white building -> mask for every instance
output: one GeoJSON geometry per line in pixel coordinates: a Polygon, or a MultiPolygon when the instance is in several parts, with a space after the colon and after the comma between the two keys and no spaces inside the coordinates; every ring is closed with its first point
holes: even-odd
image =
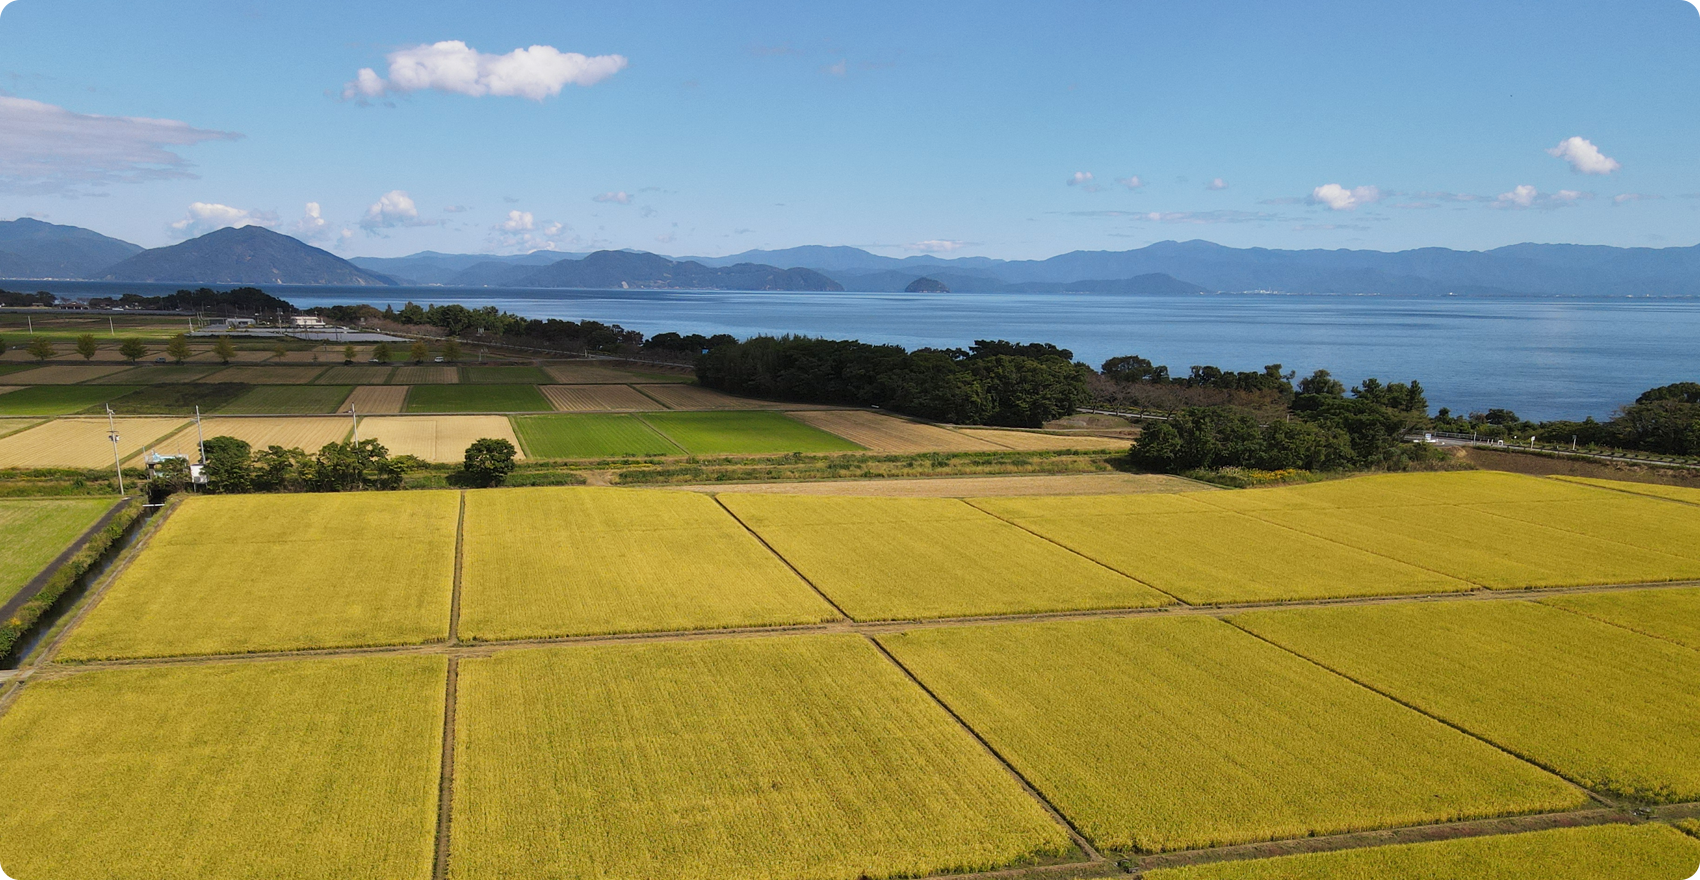
{"type": "Polygon", "coordinates": [[[326,326],[324,319],[315,315],[296,315],[291,317],[291,325],[296,328],[322,328],[326,326]]]}

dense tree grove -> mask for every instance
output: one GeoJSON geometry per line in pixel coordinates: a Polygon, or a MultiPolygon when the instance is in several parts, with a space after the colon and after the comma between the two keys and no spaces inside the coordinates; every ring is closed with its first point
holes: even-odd
{"type": "Polygon", "coordinates": [[[413,456],[390,456],[386,447],[373,439],[327,444],[315,454],[274,445],[256,452],[244,441],[228,436],[215,436],[204,441],[206,490],[211,493],[232,494],[251,492],[327,492],[400,489],[404,474],[425,465],[413,456]]]}
{"type": "Polygon", "coordinates": [[[13,308],[36,307],[49,307],[55,305],[59,298],[48,292],[27,293],[11,292],[0,289],[0,307],[13,308]]]}
{"type": "Polygon", "coordinates": [[[757,337],[743,342],[714,347],[698,359],[697,376],[704,386],[741,394],[791,401],[874,406],[944,422],[1030,427],[1070,414],[1090,399],[1086,380],[1091,370],[1072,361],[1072,352],[1047,345],[1023,346],[1001,341],[977,341],[969,351],[924,349],[910,352],[899,346],[796,337],[757,337]]]}
{"type": "Polygon", "coordinates": [[[117,298],[91,298],[88,305],[93,308],[116,308],[173,311],[194,311],[227,314],[257,314],[261,312],[289,313],[297,311],[291,303],[251,287],[242,287],[223,292],[204,287],[194,290],[182,290],[162,296],[144,296],[128,292],[117,298]]]}

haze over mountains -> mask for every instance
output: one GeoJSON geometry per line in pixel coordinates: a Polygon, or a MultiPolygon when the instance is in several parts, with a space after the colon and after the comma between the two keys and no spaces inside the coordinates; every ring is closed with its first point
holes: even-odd
{"type": "Polygon", "coordinates": [[[1008,261],[984,257],[882,257],[857,248],[813,246],[712,257],[667,257],[635,251],[600,251],[589,254],[546,252],[509,256],[425,252],[401,258],[342,258],[288,236],[257,227],[222,229],[177,245],[149,250],[87,230],[26,219],[0,223],[0,278],[28,280],[70,279],[204,284],[393,285],[614,289],[830,290],[900,291],[926,276],[957,292],[1046,292],[1083,291],[1137,295],[1228,291],[1416,295],[1700,295],[1700,247],[1652,249],[1573,245],[1520,244],[1482,252],[1429,248],[1397,252],[1231,248],[1204,241],[1163,242],[1127,251],[1077,251],[1042,260],[1008,261]]]}

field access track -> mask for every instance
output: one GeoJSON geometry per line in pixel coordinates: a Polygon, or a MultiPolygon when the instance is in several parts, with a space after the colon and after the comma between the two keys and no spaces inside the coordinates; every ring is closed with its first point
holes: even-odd
{"type": "MultiPolygon", "coordinates": [[[[884,620],[854,620],[856,582],[837,583],[779,536],[789,520],[847,534],[909,515],[917,532],[955,522],[959,509],[1098,569],[1060,544],[955,499],[802,498],[803,502],[929,501],[921,507],[747,505],[747,519],[727,512],[751,496],[615,489],[509,489],[489,491],[199,498],[174,505],[91,591],[89,603],[0,693],[0,797],[23,808],[0,812],[0,850],[20,876],[78,876],[135,856],[168,873],[222,880],[267,875],[482,880],[518,870],[530,876],[632,878],[957,876],[1100,877],[1131,871],[1159,880],[1272,880],[1431,875],[1470,880],[1592,880],[1596,866],[1635,880],[1682,876],[1700,844],[1667,825],[1699,818],[1700,654],[1684,643],[1700,584],[1605,582],[1572,586],[1244,600],[1219,605],[1136,601],[1125,607],[884,620]]],[[[1638,515],[1689,523],[1700,508],[1674,500],[1532,478],[1414,474],[1292,489],[1189,494],[1263,523],[1268,511],[1412,509],[1443,516],[1454,507],[1577,501],[1573,490],[1633,499],[1638,515]]],[[[999,530],[954,552],[995,557],[1012,532],[999,530]]],[[[1658,562],[1686,558],[1619,543],[1658,562]]]]}

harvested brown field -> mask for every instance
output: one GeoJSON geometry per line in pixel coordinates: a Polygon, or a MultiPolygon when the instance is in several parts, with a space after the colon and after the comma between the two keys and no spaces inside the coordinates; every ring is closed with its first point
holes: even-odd
{"type": "Polygon", "coordinates": [[[387,366],[369,365],[337,365],[329,368],[316,380],[316,384],[376,385],[387,383],[395,368],[387,366]]]}
{"type": "Polygon", "coordinates": [[[340,350],[333,352],[327,349],[312,349],[314,350],[287,351],[280,357],[273,358],[271,363],[298,364],[340,364],[344,357],[340,350]]]}
{"type": "Polygon", "coordinates": [[[209,383],[273,384],[310,384],[324,371],[324,367],[264,366],[231,366],[198,380],[209,383]]]}
{"type": "Polygon", "coordinates": [[[22,385],[54,385],[77,384],[101,378],[127,369],[127,365],[55,364],[10,374],[7,378],[9,382],[22,385]]]}
{"type": "Polygon", "coordinates": [[[608,384],[604,385],[547,385],[538,387],[557,412],[613,412],[650,411],[662,409],[660,404],[629,386],[608,384]]]}
{"type": "Polygon", "coordinates": [[[1088,474],[913,478],[766,483],[720,484],[667,487],[698,492],[844,496],[863,497],[926,497],[971,498],[1019,496],[1074,496],[1140,494],[1161,494],[1216,490],[1212,486],[1168,475],[1112,473],[1088,474]]]}
{"type": "MultiPolygon", "coordinates": [[[[113,465],[113,447],[108,437],[107,419],[81,419],[67,418],[55,420],[0,439],[0,467],[36,468],[43,467],[90,468],[107,467],[113,465]]],[[[184,424],[182,418],[121,418],[116,421],[120,437],[118,452],[121,457],[128,458],[162,439],[184,424]]]]}
{"type": "Polygon", "coordinates": [[[628,371],[598,364],[575,364],[550,364],[543,369],[554,379],[561,384],[629,384],[635,382],[666,382],[670,381],[689,382],[689,374],[681,373],[676,376],[663,372],[628,371]]]}
{"type": "Polygon", "coordinates": [[[857,410],[837,410],[788,413],[795,419],[850,440],[874,452],[893,453],[979,451],[1001,451],[1002,447],[954,430],[892,416],[857,410]]]}
{"type": "Polygon", "coordinates": [[[389,381],[393,384],[403,385],[422,384],[457,384],[461,381],[459,369],[451,366],[436,366],[413,365],[398,367],[389,381]]]}
{"type": "MultiPolygon", "coordinates": [[[[237,350],[231,358],[231,362],[237,364],[254,364],[269,360],[275,357],[275,352],[268,350],[237,350]]],[[[222,363],[222,359],[214,352],[209,349],[190,356],[187,361],[197,363],[222,363]]]]}
{"type": "Polygon", "coordinates": [[[15,391],[28,386],[0,386],[0,394],[4,394],[15,391]]]}
{"type": "MultiPolygon", "coordinates": [[[[509,440],[519,451],[520,445],[508,418],[504,416],[382,416],[360,419],[359,434],[360,438],[375,438],[388,449],[391,455],[410,454],[431,462],[452,463],[464,460],[465,449],[478,439],[491,438],[509,440]]],[[[521,450],[515,457],[525,458],[521,450]]]]}
{"type": "Polygon", "coordinates": [[[338,411],[378,414],[402,412],[406,397],[409,390],[409,386],[357,386],[338,411]]]}
{"type": "MultiPolygon", "coordinates": [[[[279,417],[211,418],[203,419],[200,434],[204,438],[228,436],[247,442],[257,451],[275,445],[287,448],[299,448],[311,454],[327,444],[340,442],[347,438],[352,427],[350,419],[336,416],[316,417],[279,417]]],[[[162,454],[193,455],[197,452],[197,431],[191,422],[183,430],[153,447],[162,454]]]]}
{"type": "Polygon", "coordinates": [[[148,365],[124,370],[103,378],[102,384],[125,385],[146,385],[169,384],[195,382],[214,372],[219,367],[202,365],[190,366],[164,365],[148,365]]]}
{"type": "Polygon", "coordinates": [[[960,433],[992,443],[1005,448],[1023,451],[1094,450],[1107,450],[1126,451],[1130,445],[1129,440],[1085,435],[1065,435],[1013,430],[1004,430],[980,428],[961,428],[960,433]]]}
{"type": "Polygon", "coordinates": [[[669,408],[685,410],[714,410],[780,408],[780,404],[735,397],[720,392],[689,385],[636,385],[637,389],[669,408]]]}

